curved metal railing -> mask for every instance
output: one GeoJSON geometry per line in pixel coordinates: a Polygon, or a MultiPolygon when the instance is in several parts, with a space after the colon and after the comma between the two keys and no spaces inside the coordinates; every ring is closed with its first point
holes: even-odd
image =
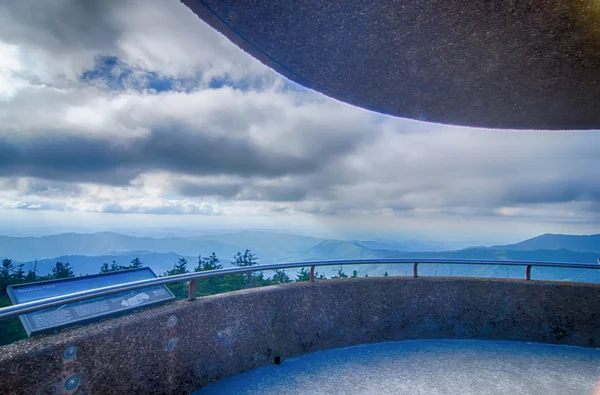
{"type": "Polygon", "coordinates": [[[519,261],[479,260],[469,259],[426,259],[402,258],[398,259],[339,260],[331,260],[264,264],[242,267],[234,267],[210,271],[196,272],[136,281],[67,294],[24,303],[7,307],[0,308],[0,319],[10,318],[22,314],[46,309],[51,307],[113,294],[153,286],[185,282],[189,281],[189,299],[194,300],[195,280],[228,275],[249,273],[262,271],[279,270],[310,267],[310,282],[315,280],[315,268],[323,266],[357,265],[398,264],[413,264],[413,277],[418,277],[418,264],[470,265],[488,265],[525,267],[525,280],[531,280],[531,267],[571,268],[580,269],[600,269],[600,264],[583,264],[560,262],[519,261]]]}

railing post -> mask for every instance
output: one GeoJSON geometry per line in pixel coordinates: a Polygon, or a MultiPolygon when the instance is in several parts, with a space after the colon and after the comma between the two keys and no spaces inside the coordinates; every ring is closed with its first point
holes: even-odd
{"type": "Polygon", "coordinates": [[[192,279],[191,281],[190,279],[189,285],[188,300],[191,301],[195,300],[195,291],[196,279],[192,279]]]}
{"type": "Polygon", "coordinates": [[[413,264],[413,276],[414,278],[418,278],[418,263],[416,262],[414,263],[413,264]]]}
{"type": "Polygon", "coordinates": [[[531,270],[532,266],[531,265],[527,265],[526,267],[525,278],[527,280],[531,280],[531,270]]]}
{"type": "Polygon", "coordinates": [[[310,271],[310,282],[314,282],[315,280],[315,266],[311,266],[310,271]]]}

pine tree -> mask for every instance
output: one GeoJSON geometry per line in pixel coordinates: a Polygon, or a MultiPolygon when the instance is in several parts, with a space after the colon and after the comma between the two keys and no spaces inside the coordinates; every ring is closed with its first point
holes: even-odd
{"type": "Polygon", "coordinates": [[[37,280],[37,265],[38,263],[37,258],[34,262],[33,270],[29,269],[25,279],[26,282],[33,282],[37,280]]]}
{"type": "Polygon", "coordinates": [[[101,266],[100,272],[103,273],[112,272],[124,269],[124,267],[120,266],[114,259],[110,265],[107,263],[103,263],[101,266]]]}
{"type": "Polygon", "coordinates": [[[299,272],[297,273],[296,278],[296,282],[310,281],[310,272],[309,270],[305,268],[301,268],[299,272]]]}
{"type": "Polygon", "coordinates": [[[275,270],[275,274],[273,275],[272,282],[275,284],[281,284],[293,282],[285,272],[285,270],[275,270]]]}
{"type": "Polygon", "coordinates": [[[65,263],[58,261],[52,269],[52,278],[58,279],[59,278],[64,278],[73,277],[74,273],[68,262],[65,263]]]}
{"type": "Polygon", "coordinates": [[[35,271],[33,270],[28,270],[28,271],[25,277],[25,282],[33,282],[38,280],[38,276],[37,276],[35,271]]]}
{"type": "Polygon", "coordinates": [[[197,272],[200,271],[205,271],[222,269],[224,267],[220,264],[220,260],[214,252],[210,256],[206,257],[198,256],[198,266],[193,270],[197,272]]]}
{"type": "Polygon", "coordinates": [[[24,281],[25,280],[25,276],[24,265],[22,262],[21,264],[17,265],[13,272],[12,277],[12,282],[15,283],[20,283],[24,281]]]}
{"type": "Polygon", "coordinates": [[[130,262],[130,264],[128,268],[142,268],[143,266],[143,262],[137,257],[130,262]]]}
{"type": "Polygon", "coordinates": [[[258,259],[256,255],[251,253],[250,249],[246,249],[244,253],[238,252],[237,253],[234,257],[234,262],[232,262],[233,265],[242,267],[245,266],[252,266],[258,264],[258,259]]]}
{"type": "MultiPolygon", "coordinates": [[[[227,291],[230,288],[224,286],[227,280],[226,278],[220,277],[210,277],[212,278],[198,279],[196,282],[196,292],[200,294],[214,294],[219,287],[225,287],[227,291]]],[[[194,269],[195,272],[216,270],[223,268],[219,259],[214,252],[210,256],[206,257],[198,256],[198,265],[194,269]]]]}
{"type": "Polygon", "coordinates": [[[170,270],[165,273],[166,276],[176,275],[181,274],[183,274],[188,272],[187,267],[187,261],[186,259],[182,257],[175,263],[173,269],[170,270]]]}
{"type": "Polygon", "coordinates": [[[343,270],[343,266],[339,266],[336,272],[336,275],[331,278],[348,278],[348,276],[343,270]]]}
{"type": "MultiPolygon", "coordinates": [[[[246,249],[244,253],[238,252],[234,257],[234,262],[231,263],[236,266],[243,267],[252,266],[258,264],[258,259],[256,255],[251,253],[250,249],[246,249]]],[[[244,275],[246,284],[251,287],[264,282],[264,276],[262,273],[256,274],[252,273],[248,273],[244,275]]]]}
{"type": "Polygon", "coordinates": [[[357,270],[353,270],[351,277],[352,278],[357,278],[358,276],[358,272],[357,270]]]}
{"type": "Polygon", "coordinates": [[[0,293],[4,293],[6,291],[6,287],[11,284],[12,277],[12,273],[14,269],[14,265],[12,259],[3,259],[2,264],[0,268],[0,293]]]}

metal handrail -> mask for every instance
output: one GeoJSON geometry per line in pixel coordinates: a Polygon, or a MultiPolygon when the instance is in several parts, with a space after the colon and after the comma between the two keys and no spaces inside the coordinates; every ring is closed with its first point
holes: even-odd
{"type": "Polygon", "coordinates": [[[310,281],[314,282],[315,268],[323,266],[352,265],[397,264],[413,264],[413,277],[418,277],[418,264],[478,265],[521,266],[526,266],[525,280],[530,280],[531,267],[543,267],[589,269],[600,269],[600,264],[583,264],[560,262],[521,261],[479,260],[471,259],[435,259],[403,258],[393,259],[330,260],[265,264],[241,267],[235,267],[208,271],[187,273],[183,274],[149,279],[114,285],[47,298],[6,307],[0,309],[0,319],[4,319],[65,304],[147,287],[190,281],[190,292],[189,299],[194,299],[195,280],[199,279],[215,277],[233,274],[241,274],[261,271],[291,269],[295,268],[310,267],[310,281]]]}

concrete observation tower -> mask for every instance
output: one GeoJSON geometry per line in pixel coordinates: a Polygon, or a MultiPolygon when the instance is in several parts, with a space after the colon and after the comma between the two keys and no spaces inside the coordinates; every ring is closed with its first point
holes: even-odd
{"type": "MultiPolygon", "coordinates": [[[[493,389],[498,381],[531,394],[582,388],[590,393],[599,378],[600,354],[600,284],[535,280],[536,270],[587,270],[597,273],[600,265],[538,262],[396,259],[390,260],[301,262],[262,265],[131,281],[27,302],[0,309],[0,319],[42,311],[57,311],[63,306],[174,283],[189,284],[190,300],[173,301],[116,317],[60,330],[0,348],[0,392],[7,394],[120,394],[209,393],[312,392],[338,390],[347,393],[426,393],[436,383],[447,389],[493,389]],[[310,281],[245,290],[194,299],[196,280],[234,274],[303,267],[311,271],[310,281]],[[386,264],[409,265],[411,276],[314,281],[315,267],[346,265],[386,264]],[[423,265],[503,265],[522,269],[522,279],[429,277],[419,274],[423,265]],[[577,368],[582,379],[570,387],[529,368],[539,360],[559,376],[577,368]],[[330,373],[337,369],[333,360],[344,370],[347,379],[339,384],[330,373]],[[248,381],[227,381],[246,371],[248,381]],[[254,368],[265,369],[259,376],[251,376],[254,368]],[[526,342],[534,342],[539,349],[526,348],[526,342]],[[361,345],[347,352],[336,349],[361,345]],[[519,366],[521,375],[509,366],[519,366]]],[[[430,122],[475,127],[527,130],[587,130],[600,128],[600,3],[596,0],[530,0],[516,1],[452,0],[319,0],[182,0],[189,9],[239,47],[290,80],[344,102],[384,114],[430,122]]],[[[152,297],[129,296],[123,307],[144,303],[152,297]]]]}

